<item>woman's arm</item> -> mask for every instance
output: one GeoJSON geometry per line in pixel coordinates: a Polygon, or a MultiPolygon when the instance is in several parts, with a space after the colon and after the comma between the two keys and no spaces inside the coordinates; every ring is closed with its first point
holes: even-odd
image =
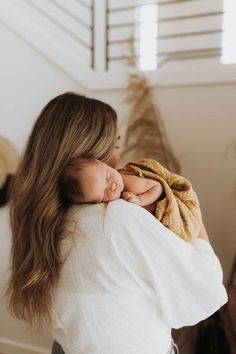
{"type": "Polygon", "coordinates": [[[171,328],[178,328],[195,324],[211,315],[227,302],[227,294],[223,284],[223,272],[219,260],[211,246],[204,225],[200,233],[200,238],[195,239],[191,244],[184,241],[160,223],[149,213],[132,203],[127,203],[121,199],[114,202],[109,203],[106,216],[107,233],[113,245],[117,255],[127,272],[143,289],[144,293],[157,303],[166,322],[171,328]]]}

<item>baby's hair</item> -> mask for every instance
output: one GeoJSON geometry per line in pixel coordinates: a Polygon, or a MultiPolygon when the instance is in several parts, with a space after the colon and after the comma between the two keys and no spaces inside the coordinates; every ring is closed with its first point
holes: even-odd
{"type": "Polygon", "coordinates": [[[92,159],[77,158],[69,163],[64,170],[61,176],[60,181],[61,196],[65,201],[73,203],[83,203],[84,198],[85,198],[82,186],[80,182],[79,174],[83,171],[82,170],[91,163],[95,161],[96,160],[92,159]]]}

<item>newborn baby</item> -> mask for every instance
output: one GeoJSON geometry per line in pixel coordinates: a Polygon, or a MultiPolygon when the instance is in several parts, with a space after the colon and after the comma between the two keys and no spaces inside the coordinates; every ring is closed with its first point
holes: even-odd
{"type": "Polygon", "coordinates": [[[98,160],[91,160],[77,159],[67,168],[66,177],[70,179],[69,183],[64,186],[64,194],[66,193],[68,199],[75,203],[103,203],[115,200],[121,197],[126,200],[137,204],[141,206],[146,206],[156,201],[161,195],[163,191],[161,183],[155,180],[138,177],[134,175],[128,175],[122,174],[117,170],[98,160]]]}
{"type": "Polygon", "coordinates": [[[61,179],[61,189],[64,198],[70,202],[75,203],[103,203],[122,198],[130,202],[140,205],[153,213],[159,221],[186,241],[190,241],[194,238],[198,236],[202,223],[200,209],[197,197],[189,181],[183,177],[172,173],[159,164],[156,160],[146,159],[128,163],[123,169],[117,170],[98,160],[89,160],[80,158],[73,161],[65,170],[61,179]]]}

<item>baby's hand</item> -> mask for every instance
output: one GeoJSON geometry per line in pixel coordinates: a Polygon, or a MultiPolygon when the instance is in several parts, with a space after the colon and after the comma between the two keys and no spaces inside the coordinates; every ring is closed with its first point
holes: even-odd
{"type": "Polygon", "coordinates": [[[133,193],[131,192],[122,192],[121,197],[125,200],[129,202],[131,202],[139,205],[140,200],[138,199],[140,198],[133,193]]]}

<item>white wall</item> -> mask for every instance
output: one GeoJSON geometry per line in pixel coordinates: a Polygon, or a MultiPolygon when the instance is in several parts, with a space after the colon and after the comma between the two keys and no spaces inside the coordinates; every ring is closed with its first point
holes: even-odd
{"type": "MultiPolygon", "coordinates": [[[[226,281],[228,277],[236,244],[235,202],[233,198],[233,189],[236,173],[236,157],[232,152],[226,157],[224,156],[229,143],[236,140],[236,84],[225,85],[177,87],[160,88],[155,91],[170,140],[178,158],[181,162],[183,174],[191,180],[199,196],[202,207],[203,215],[213,245],[222,263],[226,281]]],[[[1,48],[0,67],[0,90],[1,96],[0,115],[1,119],[0,134],[10,139],[15,145],[21,152],[35,119],[42,107],[53,97],[63,92],[68,91],[82,92],[81,87],[70,79],[60,70],[28,46],[15,35],[0,25],[0,44],[1,48]]],[[[25,347],[19,351],[12,351],[13,354],[21,353],[28,354],[49,352],[52,340],[46,331],[36,336],[32,335],[23,323],[12,319],[1,301],[0,308],[0,351],[4,349],[2,337],[5,342],[5,349],[21,344],[25,347]],[[27,345],[35,347],[27,351],[27,345]]],[[[9,257],[10,235],[7,218],[7,208],[1,208],[0,213],[1,247],[0,264],[1,289],[5,281],[5,275],[9,257]]],[[[120,91],[111,92],[90,92],[90,96],[99,98],[111,104],[117,111],[120,117],[120,123],[124,119],[127,108],[121,101],[120,91]]]]}
{"type": "MultiPolygon", "coordinates": [[[[53,97],[61,93],[68,91],[74,91],[82,94],[82,89],[74,82],[70,79],[60,70],[21,40],[16,35],[0,25],[0,46],[1,50],[0,65],[0,92],[1,96],[0,113],[0,135],[8,138],[16,147],[19,152],[21,152],[31,129],[32,125],[43,106],[53,97]]],[[[46,331],[36,335],[31,334],[24,323],[11,318],[5,308],[3,301],[0,302],[0,351],[11,349],[21,344],[24,349],[20,349],[19,354],[27,354],[40,353],[51,348],[52,339],[46,331]],[[27,353],[27,347],[29,345],[37,348],[29,347],[27,353]]],[[[5,207],[0,209],[0,228],[1,232],[0,263],[0,288],[2,289],[5,282],[7,265],[8,265],[10,245],[10,234],[8,225],[7,208],[5,207]]],[[[18,353],[15,349],[11,353],[16,354],[18,353]]]]}

